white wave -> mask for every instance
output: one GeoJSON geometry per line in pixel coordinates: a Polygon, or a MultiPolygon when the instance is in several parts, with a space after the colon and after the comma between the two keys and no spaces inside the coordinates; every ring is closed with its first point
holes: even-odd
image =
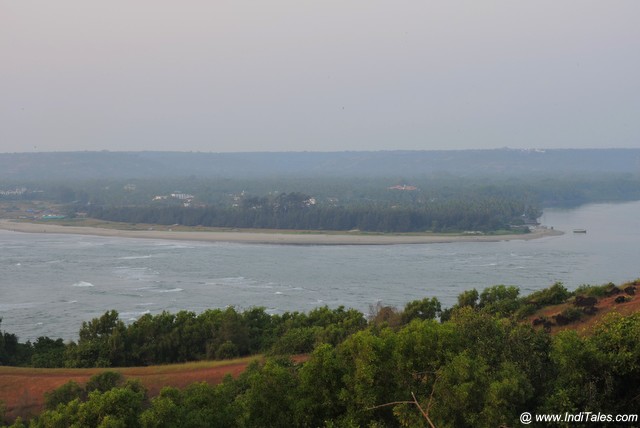
{"type": "Polygon", "coordinates": [[[258,282],[254,280],[240,276],[238,277],[233,277],[215,278],[211,281],[205,283],[205,285],[236,287],[263,288],[274,288],[270,284],[274,283],[263,284],[258,282]]]}
{"type": "Polygon", "coordinates": [[[136,312],[138,311],[123,312],[118,315],[123,318],[127,318],[128,316],[128,320],[132,320],[134,321],[138,319],[141,316],[148,314],[150,314],[150,310],[144,310],[146,311],[136,312]]]}
{"type": "Polygon", "coordinates": [[[36,302],[29,302],[25,303],[0,303],[0,311],[6,311],[16,309],[26,309],[35,307],[41,304],[42,303],[36,302]]]}
{"type": "Polygon", "coordinates": [[[471,267],[489,267],[496,266],[499,264],[495,263],[487,263],[489,264],[484,264],[468,265],[471,267]]]}
{"type": "Polygon", "coordinates": [[[279,291],[275,292],[274,294],[278,295],[282,295],[283,293],[279,291]]]}
{"type": "Polygon", "coordinates": [[[173,289],[155,290],[153,291],[156,291],[160,293],[167,293],[180,292],[185,291],[181,288],[173,288],[173,289]]]}
{"type": "Polygon", "coordinates": [[[170,250],[175,249],[190,249],[195,248],[197,247],[192,244],[188,245],[184,244],[173,244],[159,243],[155,243],[154,246],[159,247],[161,247],[161,249],[166,249],[170,250]]]}
{"type": "Polygon", "coordinates": [[[94,284],[93,284],[89,282],[84,281],[80,281],[73,284],[72,285],[72,286],[77,287],[94,287],[94,284]]]}
{"type": "Polygon", "coordinates": [[[117,277],[126,279],[130,280],[147,281],[151,281],[160,274],[159,272],[149,268],[145,267],[129,267],[119,266],[114,268],[114,272],[117,277]]]}
{"type": "Polygon", "coordinates": [[[129,260],[142,259],[146,259],[151,258],[154,256],[152,255],[145,255],[143,256],[128,256],[120,257],[117,259],[122,260],[129,260]]]}
{"type": "Polygon", "coordinates": [[[158,274],[159,272],[153,270],[147,267],[136,267],[122,266],[118,266],[114,268],[117,272],[128,273],[150,272],[152,274],[158,274]]]}
{"type": "Polygon", "coordinates": [[[217,281],[220,281],[226,283],[236,283],[243,282],[247,279],[246,278],[242,276],[237,276],[239,277],[226,277],[217,279],[217,281]]]}

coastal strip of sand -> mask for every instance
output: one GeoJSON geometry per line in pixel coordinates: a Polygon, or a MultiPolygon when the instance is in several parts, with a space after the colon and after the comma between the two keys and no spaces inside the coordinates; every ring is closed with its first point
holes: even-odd
{"type": "Polygon", "coordinates": [[[70,226],[39,222],[26,222],[3,219],[0,223],[0,229],[18,232],[37,233],[74,234],[97,236],[132,238],[167,239],[171,240],[246,243],[259,244],[314,245],[379,245],[445,243],[456,242],[494,242],[510,240],[527,240],[563,234],[555,229],[539,228],[527,234],[483,235],[394,234],[379,234],[371,235],[356,233],[350,233],[294,232],[284,233],[276,231],[270,232],[262,231],[256,232],[244,230],[240,231],[160,230],[126,230],[107,228],[80,226],[70,226]]]}

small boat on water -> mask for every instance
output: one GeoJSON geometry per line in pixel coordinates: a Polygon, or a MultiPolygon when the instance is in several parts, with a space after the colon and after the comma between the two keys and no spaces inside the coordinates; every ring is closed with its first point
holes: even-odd
{"type": "Polygon", "coordinates": [[[581,233],[586,234],[587,232],[587,230],[585,229],[575,229],[574,228],[573,233],[581,233]]]}

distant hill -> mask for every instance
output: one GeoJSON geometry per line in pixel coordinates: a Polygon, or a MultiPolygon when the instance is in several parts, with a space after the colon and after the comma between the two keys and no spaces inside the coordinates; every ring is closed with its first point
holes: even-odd
{"type": "Polygon", "coordinates": [[[213,153],[189,152],[77,152],[9,153],[0,154],[0,180],[36,180],[180,177],[196,176],[200,177],[253,178],[263,176],[399,176],[412,177],[446,173],[459,176],[488,175],[555,175],[605,173],[640,173],[640,149],[578,149],[536,150],[497,149],[491,150],[433,151],[318,152],[299,152],[213,153]]]}

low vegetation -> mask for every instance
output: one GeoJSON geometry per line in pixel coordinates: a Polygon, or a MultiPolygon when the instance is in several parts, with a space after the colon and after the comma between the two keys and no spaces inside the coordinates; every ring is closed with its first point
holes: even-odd
{"type": "MultiPolygon", "coordinates": [[[[443,310],[436,298],[410,302],[401,310],[377,304],[366,316],[354,310],[319,308],[307,314],[293,313],[269,317],[260,307],[241,313],[231,309],[191,313],[148,315],[126,327],[113,311],[82,325],[77,343],[63,344],[44,338],[37,353],[35,344],[22,344],[5,331],[0,347],[3,364],[30,356],[21,362],[32,365],[45,359],[39,352],[61,357],[58,364],[73,366],[111,366],[205,359],[265,351],[270,355],[266,360],[253,362],[243,373],[216,383],[195,383],[181,390],[172,385],[151,394],[143,384],[112,371],[99,373],[84,384],[68,383],[47,394],[45,411],[27,421],[29,426],[171,427],[175,426],[276,427],[285,426],[368,427],[477,427],[516,426],[520,413],[575,413],[581,411],[626,414],[640,406],[640,311],[623,312],[622,308],[637,307],[635,291],[640,280],[620,286],[584,286],[571,293],[560,283],[522,298],[517,287],[501,285],[462,293],[454,307],[443,310]],[[584,331],[565,328],[585,318],[596,320],[584,331]],[[305,362],[295,362],[285,355],[311,351],[305,362]]],[[[27,422],[17,418],[11,427],[27,426],[27,422]]]]}

